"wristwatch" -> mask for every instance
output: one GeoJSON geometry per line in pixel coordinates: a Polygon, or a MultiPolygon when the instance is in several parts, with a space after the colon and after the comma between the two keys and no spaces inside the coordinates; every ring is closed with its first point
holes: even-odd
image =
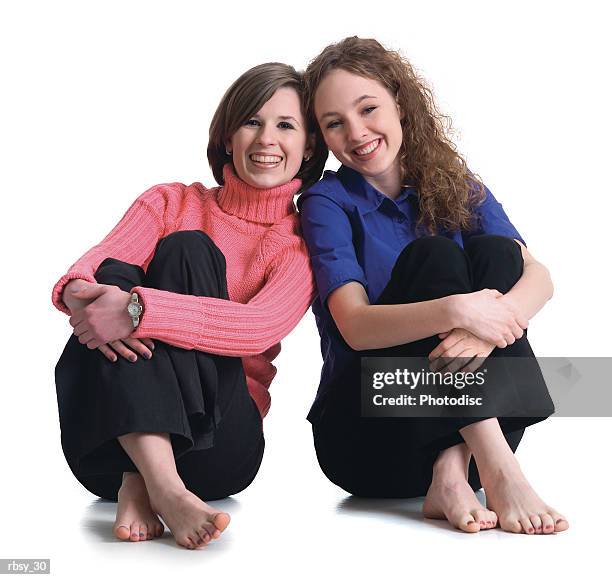
{"type": "Polygon", "coordinates": [[[143,308],[142,304],[140,304],[138,298],[139,298],[138,294],[136,292],[132,293],[130,301],[127,308],[128,313],[132,319],[134,329],[138,326],[140,319],[140,315],[142,314],[143,308]]]}

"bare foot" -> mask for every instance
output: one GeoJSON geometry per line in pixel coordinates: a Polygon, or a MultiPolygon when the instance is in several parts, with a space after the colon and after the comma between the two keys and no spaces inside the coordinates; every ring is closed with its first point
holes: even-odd
{"type": "Polygon", "coordinates": [[[134,542],[152,539],[163,535],[164,527],[150,505],[148,493],[142,476],[138,473],[125,473],[118,494],[118,501],[116,521],[113,530],[115,536],[121,540],[129,540],[134,542]]]}
{"type": "Polygon", "coordinates": [[[434,478],[423,503],[423,513],[426,518],[441,519],[446,519],[455,527],[466,532],[474,533],[484,529],[494,528],[497,524],[497,515],[492,511],[483,507],[465,478],[458,477],[453,480],[442,481],[438,478],[434,478]]]}
{"type": "Polygon", "coordinates": [[[211,540],[219,538],[230,522],[229,514],[216,510],[204,502],[183,486],[174,487],[168,487],[150,492],[151,504],[155,512],[160,515],[173,534],[177,543],[190,549],[194,549],[208,544],[211,540]]]}
{"type": "Polygon", "coordinates": [[[568,530],[569,524],[565,517],[543,502],[527,481],[515,459],[502,468],[497,468],[491,472],[481,471],[481,478],[487,499],[487,506],[494,510],[498,515],[501,528],[510,532],[532,534],[547,534],[568,530]]]}

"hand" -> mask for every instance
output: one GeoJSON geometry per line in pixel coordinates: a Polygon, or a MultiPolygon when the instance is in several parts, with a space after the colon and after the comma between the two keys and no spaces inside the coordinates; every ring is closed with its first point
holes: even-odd
{"type": "Polygon", "coordinates": [[[429,360],[434,362],[430,365],[431,371],[437,371],[443,368],[445,372],[454,372],[461,369],[464,372],[473,372],[481,366],[489,355],[494,350],[495,345],[482,340],[470,332],[462,328],[456,328],[449,332],[443,333],[438,335],[442,341],[429,355],[429,360]],[[443,359],[453,359],[450,362],[443,359]]]}
{"type": "Polygon", "coordinates": [[[92,301],[87,305],[71,316],[69,322],[74,328],[73,332],[82,344],[86,344],[88,348],[93,349],[118,340],[127,338],[133,332],[133,325],[127,310],[127,306],[130,300],[130,293],[123,291],[116,286],[90,283],[82,281],[85,285],[72,292],[72,298],[92,301]]]}
{"type": "Polygon", "coordinates": [[[472,333],[484,341],[500,348],[504,348],[522,337],[524,331],[528,326],[528,319],[506,301],[498,290],[484,289],[477,292],[465,294],[458,294],[453,296],[455,310],[459,322],[456,326],[472,333]]]}
{"type": "Polygon", "coordinates": [[[132,362],[136,362],[138,353],[146,359],[152,358],[152,352],[155,348],[153,340],[149,338],[136,339],[134,338],[121,339],[98,347],[98,348],[110,362],[116,362],[118,354],[124,358],[132,362]]]}
{"type": "Polygon", "coordinates": [[[91,283],[81,279],[72,279],[64,287],[62,295],[62,300],[72,315],[76,314],[77,311],[82,309],[90,303],[93,299],[76,298],[78,290],[85,288],[91,283]]]}

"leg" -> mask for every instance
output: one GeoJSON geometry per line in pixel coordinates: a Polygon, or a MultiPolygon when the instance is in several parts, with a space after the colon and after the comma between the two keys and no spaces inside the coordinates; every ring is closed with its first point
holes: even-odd
{"type": "MultiPolygon", "coordinates": [[[[107,442],[104,454],[98,449],[78,461],[77,474],[87,487],[94,492],[99,490],[99,480],[109,480],[105,470],[141,471],[133,476],[124,476],[118,495],[120,503],[116,528],[119,538],[127,532],[121,519],[122,497],[134,500],[134,493],[128,492],[149,485],[154,489],[160,488],[151,472],[164,481],[168,478],[185,488],[181,476],[197,494],[209,494],[213,497],[223,497],[241,490],[252,480],[259,466],[263,452],[263,439],[260,416],[248,393],[240,359],[182,350],[163,343],[158,343],[152,360],[129,364],[128,369],[141,368],[127,380],[123,374],[120,381],[107,381],[104,400],[108,398],[108,386],[117,382],[122,397],[127,391],[133,399],[125,406],[132,417],[137,410],[144,415],[147,407],[152,410],[149,419],[135,422],[118,432],[116,440],[107,442]],[[228,447],[224,436],[220,446],[215,441],[221,416],[224,425],[241,424],[240,433],[253,443],[228,447]],[[152,438],[164,437],[170,447],[171,455],[150,456],[164,448],[148,446],[152,438]],[[233,468],[216,475],[215,466],[221,456],[233,468]],[[171,429],[160,426],[160,417],[176,417],[178,421],[171,429]],[[141,385],[145,390],[140,397],[132,397],[141,385]]],[[[135,285],[143,285],[172,291],[227,299],[224,257],[208,237],[201,232],[177,232],[160,241],[143,281],[136,281],[117,272],[117,266],[136,268],[122,263],[107,262],[100,273],[108,276],[99,282],[125,284],[125,291],[135,285]],[[112,271],[115,278],[113,282],[109,278],[112,271]]],[[[168,519],[167,523],[182,545],[195,546],[187,538],[191,536],[202,543],[217,535],[226,524],[221,517],[212,518],[218,526],[212,536],[201,527],[202,536],[193,525],[193,516],[204,525],[208,524],[212,510],[190,491],[185,490],[180,498],[175,495],[171,502],[151,496],[151,501],[168,519]],[[187,518],[179,515],[186,512],[193,513],[187,518]]],[[[105,361],[107,369],[113,364],[105,361]]]]}
{"type": "MultiPolygon", "coordinates": [[[[507,419],[501,418],[482,421],[465,427],[460,432],[474,456],[487,494],[487,504],[498,513],[501,527],[509,531],[531,533],[547,533],[566,530],[568,526],[566,519],[544,503],[530,486],[522,472],[514,454],[524,429],[513,432],[513,439],[506,441],[500,427],[507,419]]],[[[493,287],[503,293],[508,292],[522,274],[523,265],[520,247],[513,240],[499,236],[486,235],[472,237],[466,245],[466,251],[470,258],[474,275],[474,290],[493,287]]],[[[534,357],[526,334],[504,350],[496,349],[492,354],[496,356],[513,356],[534,357]]],[[[545,389],[545,385],[540,384],[539,377],[534,377],[534,383],[528,386],[532,390],[545,389]]]]}

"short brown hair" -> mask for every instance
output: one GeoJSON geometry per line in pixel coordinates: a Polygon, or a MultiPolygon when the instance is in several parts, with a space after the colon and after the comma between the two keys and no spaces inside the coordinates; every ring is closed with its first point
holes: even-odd
{"type": "MultiPolygon", "coordinates": [[[[478,176],[470,171],[449,136],[452,128],[450,118],[442,114],[435,103],[431,89],[399,52],[387,49],[374,39],[365,39],[354,36],[328,46],[309,64],[305,72],[305,97],[309,122],[315,122],[314,103],[317,88],[328,73],[335,69],[339,69],[380,82],[396,99],[400,109],[403,140],[399,152],[399,160],[402,180],[404,185],[416,185],[419,193],[420,215],[416,226],[419,230],[430,234],[437,233],[442,229],[455,230],[462,229],[469,230],[474,227],[474,209],[484,198],[485,193],[484,186],[478,176]]],[[[317,124],[317,141],[324,139],[317,124]]]]}
{"type": "MultiPolygon", "coordinates": [[[[213,117],[210,127],[207,155],[214,177],[219,184],[223,186],[223,166],[232,160],[232,156],[226,152],[226,145],[236,131],[266,103],[280,87],[290,87],[295,89],[302,104],[302,111],[306,124],[307,133],[313,134],[317,127],[307,120],[303,103],[304,82],[303,75],[287,64],[273,62],[258,65],[245,72],[231,85],[222,98],[213,117]]],[[[321,176],[328,154],[327,148],[318,141],[308,162],[304,160],[296,176],[302,180],[301,192],[316,182],[321,176]]]]}

